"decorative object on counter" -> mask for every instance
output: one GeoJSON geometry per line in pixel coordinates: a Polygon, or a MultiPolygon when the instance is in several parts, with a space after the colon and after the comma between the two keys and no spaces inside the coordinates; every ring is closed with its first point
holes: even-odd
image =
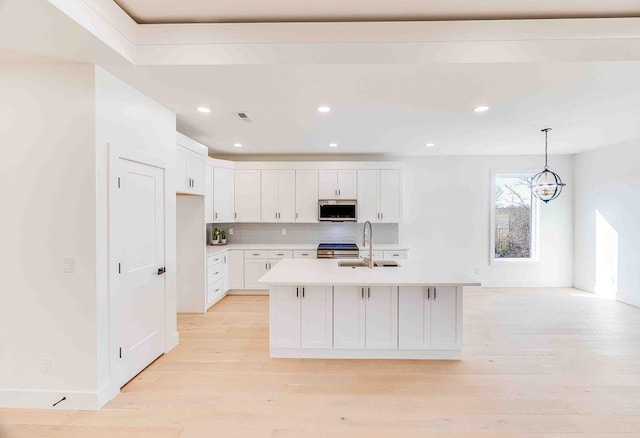
{"type": "Polygon", "coordinates": [[[227,243],[226,238],[226,234],[224,230],[220,230],[217,228],[215,228],[212,233],[211,241],[209,243],[210,246],[215,246],[226,245],[227,243]]]}
{"type": "Polygon", "coordinates": [[[561,194],[562,190],[565,185],[558,174],[548,169],[548,132],[552,128],[547,128],[540,130],[545,133],[545,164],[544,169],[533,177],[531,181],[531,190],[533,195],[540,200],[547,203],[551,200],[555,199],[561,194]]]}
{"type": "Polygon", "coordinates": [[[220,233],[220,242],[221,244],[225,244],[227,243],[226,234],[224,230],[221,230],[220,233]]]}

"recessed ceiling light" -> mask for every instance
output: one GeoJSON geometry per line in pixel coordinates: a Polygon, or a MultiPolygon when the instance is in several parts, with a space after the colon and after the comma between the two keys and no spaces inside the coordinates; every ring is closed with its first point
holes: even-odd
{"type": "Polygon", "coordinates": [[[474,108],[473,111],[477,113],[485,112],[489,110],[489,108],[490,107],[482,105],[484,106],[479,106],[474,108]]]}
{"type": "Polygon", "coordinates": [[[426,143],[425,146],[427,147],[431,147],[435,146],[435,143],[426,143]]]}
{"type": "Polygon", "coordinates": [[[319,106],[317,109],[317,111],[322,113],[326,113],[330,112],[331,108],[328,106],[319,106]]]}
{"type": "Polygon", "coordinates": [[[335,148],[339,145],[337,143],[329,143],[329,147],[335,148]]]}
{"type": "Polygon", "coordinates": [[[210,113],[211,111],[211,109],[207,107],[202,106],[198,106],[200,107],[197,107],[197,111],[198,111],[202,113],[210,113]]]}
{"type": "Polygon", "coordinates": [[[233,143],[233,147],[240,148],[244,146],[240,143],[233,143]]]}

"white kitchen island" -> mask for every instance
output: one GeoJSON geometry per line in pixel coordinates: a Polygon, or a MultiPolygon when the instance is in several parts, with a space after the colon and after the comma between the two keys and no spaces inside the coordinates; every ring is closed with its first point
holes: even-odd
{"type": "Polygon", "coordinates": [[[478,282],[463,276],[431,272],[428,267],[411,260],[401,260],[401,267],[351,268],[338,266],[338,259],[287,259],[280,262],[261,278],[260,282],[269,288],[270,356],[276,358],[366,358],[389,359],[460,359],[462,346],[462,307],[464,286],[480,286],[478,282]]]}

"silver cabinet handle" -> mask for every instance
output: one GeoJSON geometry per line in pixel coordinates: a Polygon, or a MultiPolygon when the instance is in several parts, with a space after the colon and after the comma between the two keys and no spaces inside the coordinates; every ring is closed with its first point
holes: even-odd
{"type": "Polygon", "coordinates": [[[265,270],[269,269],[268,268],[268,263],[265,263],[265,270]]]}
{"type": "Polygon", "coordinates": [[[295,216],[296,220],[300,217],[299,216],[297,212],[296,212],[295,216]]]}
{"type": "Polygon", "coordinates": [[[214,214],[214,218],[217,219],[218,215],[216,211],[214,214]]]}
{"type": "Polygon", "coordinates": [[[234,219],[238,218],[237,217],[237,212],[234,212],[234,219]]]}
{"type": "Polygon", "coordinates": [[[296,287],[296,298],[299,298],[299,289],[300,288],[296,287]]]}
{"type": "Polygon", "coordinates": [[[276,211],[275,216],[276,220],[278,218],[278,214],[276,211]]]}
{"type": "Polygon", "coordinates": [[[340,196],[341,192],[340,188],[338,191],[338,196],[340,196]]]}
{"type": "Polygon", "coordinates": [[[302,287],[302,297],[304,300],[305,296],[305,287],[302,287]]]}
{"type": "Polygon", "coordinates": [[[361,296],[363,300],[364,298],[364,288],[365,287],[361,288],[361,296]]]}
{"type": "Polygon", "coordinates": [[[368,299],[370,299],[370,287],[367,288],[368,299]]]}
{"type": "Polygon", "coordinates": [[[437,288],[435,287],[433,288],[434,292],[434,299],[435,301],[437,297],[436,293],[437,295],[437,288]]]}
{"type": "Polygon", "coordinates": [[[430,287],[426,287],[427,295],[427,300],[430,300],[430,287]]]}

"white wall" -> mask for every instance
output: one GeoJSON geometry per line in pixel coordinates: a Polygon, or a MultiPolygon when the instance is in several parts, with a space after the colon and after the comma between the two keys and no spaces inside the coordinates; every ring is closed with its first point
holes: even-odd
{"type": "Polygon", "coordinates": [[[96,386],[96,228],[94,98],[94,67],[89,65],[11,65],[1,64],[0,69],[0,130],[3,153],[0,162],[0,193],[3,204],[0,227],[2,285],[0,289],[0,406],[31,406],[36,402],[48,407],[65,394],[69,400],[67,408],[95,396],[96,386]],[[66,255],[75,258],[75,272],[63,273],[63,259],[66,255]],[[51,374],[43,374],[41,366],[41,358],[51,358],[51,374]]]}
{"type": "Polygon", "coordinates": [[[574,183],[572,175],[572,156],[550,156],[550,168],[559,173],[568,185],[559,198],[545,205],[540,205],[540,238],[539,261],[497,266],[490,263],[491,170],[504,171],[524,169],[539,169],[544,162],[542,156],[448,156],[405,159],[404,221],[400,226],[400,242],[411,248],[411,257],[420,258],[428,270],[461,273],[480,279],[486,286],[552,286],[565,287],[573,285],[573,269],[572,194],[574,183]],[[474,275],[476,266],[481,274],[474,275]]]}
{"type": "Polygon", "coordinates": [[[575,286],[593,292],[606,291],[609,275],[598,275],[608,263],[618,262],[613,274],[617,283],[617,299],[636,306],[640,305],[640,142],[602,148],[576,155],[574,165],[574,178],[575,182],[574,197],[575,233],[575,286]],[[617,236],[617,254],[604,254],[605,260],[599,259],[597,240],[602,231],[602,223],[611,228],[617,236]],[[596,219],[597,214],[601,216],[600,225],[596,219]]]}

